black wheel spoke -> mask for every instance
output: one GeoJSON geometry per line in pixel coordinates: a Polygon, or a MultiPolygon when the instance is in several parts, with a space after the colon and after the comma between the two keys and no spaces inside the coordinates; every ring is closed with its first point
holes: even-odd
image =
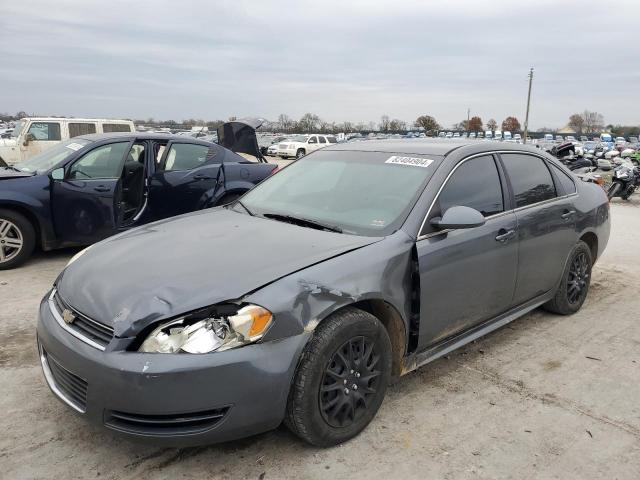
{"type": "Polygon", "coordinates": [[[370,400],[377,392],[377,388],[382,372],[374,368],[382,356],[376,351],[376,342],[365,336],[357,336],[348,340],[334,353],[325,369],[320,387],[319,400],[321,413],[328,424],[334,427],[346,427],[358,421],[370,406],[370,400]]]}
{"type": "Polygon", "coordinates": [[[590,264],[586,254],[584,252],[580,252],[571,260],[570,267],[567,277],[566,292],[568,302],[572,304],[578,303],[584,300],[587,292],[590,273],[590,264]]]}

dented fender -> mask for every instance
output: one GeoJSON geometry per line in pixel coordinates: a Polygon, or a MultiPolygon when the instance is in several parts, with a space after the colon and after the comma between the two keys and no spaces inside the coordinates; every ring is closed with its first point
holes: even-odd
{"type": "Polygon", "coordinates": [[[400,230],[379,242],[344,254],[301,270],[243,297],[243,302],[257,304],[269,309],[274,315],[275,321],[263,341],[273,340],[312,331],[326,318],[335,312],[347,306],[366,300],[381,300],[392,306],[401,316],[408,335],[411,312],[411,253],[414,242],[407,234],[400,230]]]}

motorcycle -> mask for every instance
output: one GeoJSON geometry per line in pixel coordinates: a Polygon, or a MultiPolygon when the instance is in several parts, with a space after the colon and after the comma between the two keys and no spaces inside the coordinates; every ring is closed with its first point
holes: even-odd
{"type": "Polygon", "coordinates": [[[629,162],[624,162],[615,168],[611,185],[609,187],[607,193],[609,200],[615,197],[619,197],[624,200],[628,200],[635,190],[640,184],[640,167],[635,166],[629,162]]]}
{"type": "Polygon", "coordinates": [[[547,152],[559,159],[570,170],[575,171],[575,170],[593,167],[597,167],[597,164],[592,159],[586,158],[580,154],[576,154],[576,146],[571,142],[565,142],[565,143],[555,146],[548,150],[547,152]]]}

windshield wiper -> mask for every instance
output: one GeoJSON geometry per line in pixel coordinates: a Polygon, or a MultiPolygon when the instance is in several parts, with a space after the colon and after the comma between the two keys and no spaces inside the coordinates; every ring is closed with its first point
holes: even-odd
{"type": "Polygon", "coordinates": [[[255,216],[255,214],[239,200],[236,200],[235,203],[236,203],[243,207],[244,210],[251,216],[255,216]]]}
{"type": "Polygon", "coordinates": [[[285,222],[318,229],[341,233],[344,231],[339,227],[332,225],[325,224],[317,221],[288,215],[272,213],[266,213],[262,215],[267,218],[285,222]]]}

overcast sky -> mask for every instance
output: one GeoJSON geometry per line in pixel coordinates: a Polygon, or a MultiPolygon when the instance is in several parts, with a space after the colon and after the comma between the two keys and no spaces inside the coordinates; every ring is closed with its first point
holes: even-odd
{"type": "Polygon", "coordinates": [[[501,121],[510,114],[524,120],[528,68],[535,67],[530,127],[563,127],[570,114],[588,109],[602,113],[607,123],[640,124],[638,101],[640,94],[640,1],[551,1],[411,0],[382,2],[373,0],[221,1],[172,1],[0,0],[0,111],[83,116],[171,119],[259,116],[274,120],[283,112],[297,118],[309,111],[328,121],[379,121],[382,114],[412,122],[419,114],[432,114],[445,127],[466,118],[468,112],[501,121]]]}

